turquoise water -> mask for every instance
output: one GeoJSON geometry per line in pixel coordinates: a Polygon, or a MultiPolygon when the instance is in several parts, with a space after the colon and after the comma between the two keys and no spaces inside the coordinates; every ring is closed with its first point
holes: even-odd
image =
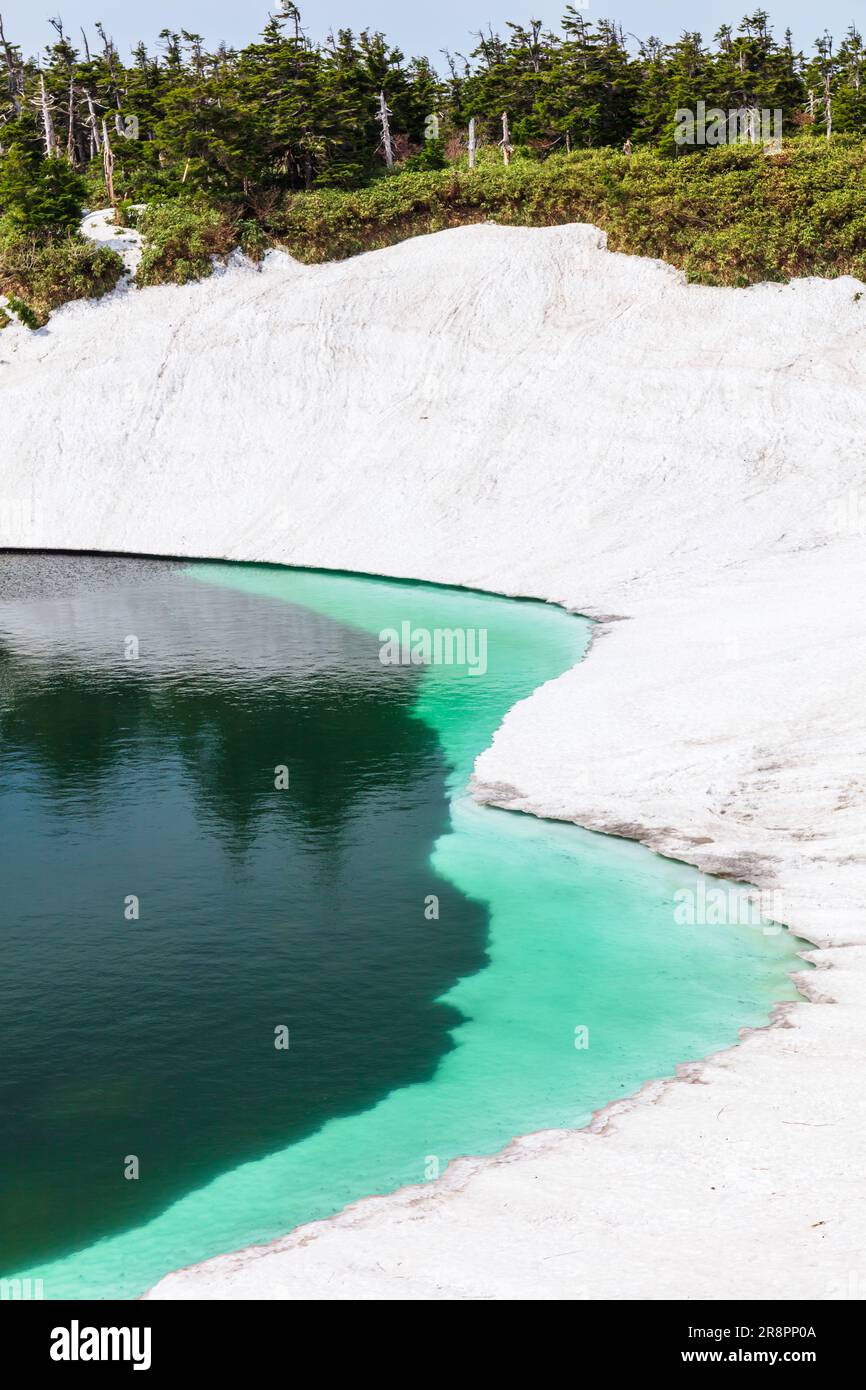
{"type": "MultiPolygon", "coordinates": [[[[685,1062],[736,1042],[741,1027],[766,1024],[773,1002],[796,997],[787,972],[796,966],[796,941],[786,932],[768,936],[750,926],[700,927],[677,925],[673,894],[698,887],[700,874],[630,844],[474,804],[463,791],[475,757],[489,742],[508,707],[579,660],[589,625],[553,607],[422,585],[266,567],[207,564],[188,568],[184,579],[267,604],[287,604],[358,633],[371,664],[380,670],[378,633],[409,621],[413,628],[476,628],[487,634],[487,669],[482,676],[452,665],[412,669],[410,716],[440,749],[449,800],[448,823],[430,846],[426,868],[414,860],[401,866],[401,843],[394,837],[395,870],[409,880],[405,911],[432,954],[462,903],[486,917],[485,955],[435,999],[447,1012],[448,1040],[427,1076],[392,1088],[354,1113],[336,1113],[290,1143],[223,1171],[171,1201],[150,1218],[80,1248],[13,1272],[43,1279],[47,1298],[134,1296],[174,1268],[282,1234],[301,1222],[329,1215],[359,1197],[426,1180],[458,1155],[494,1153],[518,1133],[586,1123],[595,1109],[685,1062]],[[430,893],[440,897],[439,918],[426,919],[423,906],[430,893]]],[[[402,964],[398,945],[381,968],[399,978],[402,964]]],[[[360,1025],[353,1045],[359,1054],[377,1045],[360,1025]]],[[[405,786],[395,800],[409,814],[412,790],[405,786]]],[[[318,890],[328,903],[328,880],[318,890]]]]}

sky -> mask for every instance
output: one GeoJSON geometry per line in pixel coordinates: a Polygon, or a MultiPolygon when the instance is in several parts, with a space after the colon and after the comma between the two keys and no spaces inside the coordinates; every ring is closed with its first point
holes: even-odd
{"type": "MultiPolygon", "coordinates": [[[[257,34],[278,1],[238,0],[0,0],[0,8],[8,40],[19,44],[31,56],[54,37],[47,17],[60,14],[69,33],[77,35],[82,23],[93,35],[93,20],[100,19],[124,56],[139,37],[153,47],[160,30],[167,27],[201,33],[210,47],[222,40],[239,47],[257,34]]],[[[325,38],[330,28],[381,29],[409,55],[425,53],[435,61],[443,48],[466,53],[472,45],[472,32],[491,24],[503,30],[507,19],[540,18],[547,27],[555,27],[565,7],[565,0],[435,0],[432,4],[410,0],[299,0],[304,28],[313,40],[325,38]]],[[[760,7],[761,0],[587,0],[580,7],[588,19],[610,17],[641,38],[654,34],[669,41],[685,30],[698,30],[710,39],[723,21],[737,25],[743,15],[760,7]]],[[[828,27],[839,38],[853,19],[866,30],[866,0],[823,0],[819,6],[811,0],[762,0],[780,34],[791,26],[796,46],[810,48],[816,36],[828,27]]]]}

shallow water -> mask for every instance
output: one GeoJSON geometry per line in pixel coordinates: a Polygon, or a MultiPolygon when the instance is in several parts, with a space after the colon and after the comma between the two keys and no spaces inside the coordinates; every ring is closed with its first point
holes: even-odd
{"type": "Polygon", "coordinates": [[[361,1196],[432,1177],[456,1154],[496,1152],[515,1134],[586,1122],[594,1109],[689,1060],[735,1042],[741,1026],[765,1024],[774,1001],[796,997],[788,976],[798,942],[746,926],[678,926],[673,894],[698,888],[702,876],[633,845],[476,805],[463,792],[473,763],[509,707],[580,658],[589,624],[552,607],[425,585],[262,567],[26,558],[0,604],[0,875],[4,971],[0,988],[1,1104],[5,1118],[0,1154],[3,1272],[43,1278],[46,1297],[136,1295],[171,1268],[275,1236],[361,1196]],[[413,627],[485,630],[488,668],[382,666],[378,633],[408,621],[413,627]],[[274,788],[274,768],[289,768],[289,789],[274,788]],[[123,915],[130,894],[141,901],[138,921],[123,915]],[[274,1029],[285,1025],[291,1046],[276,1050],[274,1029]],[[131,1154],[140,1164],[137,1181],[123,1177],[131,1154]]]}

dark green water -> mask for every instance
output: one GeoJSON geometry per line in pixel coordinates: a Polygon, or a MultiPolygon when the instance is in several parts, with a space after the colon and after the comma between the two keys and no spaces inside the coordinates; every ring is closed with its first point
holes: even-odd
{"type": "Polygon", "coordinates": [[[773,1000],[792,997],[793,941],[744,928],[687,930],[673,925],[672,893],[700,877],[632,846],[476,806],[462,794],[472,764],[510,704],[578,659],[587,626],[556,609],[424,586],[258,567],[209,565],[183,570],[148,563],[0,557],[12,578],[0,607],[0,876],[3,970],[0,985],[0,1224],[3,1272],[43,1277],[46,1297],[134,1295],[176,1266],[277,1234],[364,1195],[420,1180],[460,1152],[493,1152],[517,1132],[586,1121],[594,1108],[689,1059],[736,1041],[738,1027],[765,1022],[773,1000]],[[382,666],[377,631],[407,618],[417,624],[485,627],[490,670],[382,666]],[[289,767],[289,789],[274,788],[274,769],[289,767]],[[590,1048],[574,1048],[575,1027],[589,1028],[590,1048]],[[291,1030],[288,1050],[273,1047],[278,1026],[291,1030]],[[123,1177],[129,1154],[141,1165],[137,1181],[123,1177]],[[138,921],[124,915],[129,894],[140,900],[138,921]],[[429,894],[438,897],[438,917],[424,915],[429,894]]]}

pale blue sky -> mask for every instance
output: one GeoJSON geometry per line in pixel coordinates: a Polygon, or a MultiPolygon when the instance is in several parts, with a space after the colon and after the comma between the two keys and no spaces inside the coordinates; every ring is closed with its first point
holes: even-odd
{"type": "MultiPolygon", "coordinates": [[[[272,5],[249,0],[137,0],[0,0],[7,37],[33,54],[53,36],[46,17],[60,13],[68,31],[75,35],[83,22],[93,34],[93,19],[100,18],[125,55],[138,37],[153,45],[160,29],[168,27],[200,32],[212,46],[222,39],[239,46],[259,32],[272,5]]],[[[466,53],[472,44],[471,33],[489,22],[502,29],[507,19],[525,20],[531,15],[554,27],[566,5],[552,0],[440,0],[427,4],[394,0],[300,0],[304,27],[313,38],[323,38],[330,27],[381,28],[409,54],[424,53],[435,59],[445,46],[466,53]]],[[[591,0],[584,8],[588,18],[607,16],[620,21],[625,29],[643,37],[653,33],[669,40],[685,29],[698,29],[709,39],[723,21],[738,24],[743,15],[760,7],[757,0],[610,0],[591,0]]],[[[866,0],[823,0],[819,6],[806,0],[768,0],[764,4],[781,32],[790,24],[797,46],[808,46],[826,26],[839,38],[853,19],[866,30],[866,0]]]]}

